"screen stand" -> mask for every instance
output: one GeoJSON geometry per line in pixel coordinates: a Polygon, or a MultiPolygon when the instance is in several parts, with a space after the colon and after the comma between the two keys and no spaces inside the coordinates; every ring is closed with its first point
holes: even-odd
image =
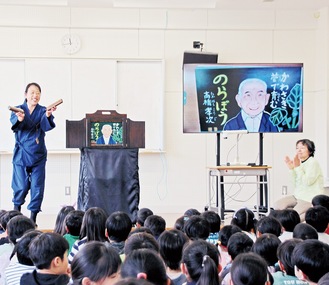
{"type": "Polygon", "coordinates": [[[247,165],[247,163],[241,162],[240,163],[239,152],[239,146],[240,134],[236,134],[236,157],[233,163],[230,163],[230,165],[234,166],[238,166],[247,165]]]}
{"type": "MultiPolygon", "coordinates": [[[[260,205],[262,205],[261,211],[262,209],[264,212],[268,212],[268,209],[269,205],[267,204],[268,198],[268,190],[267,177],[266,175],[262,177],[260,177],[260,205]],[[265,200],[265,205],[264,203],[265,200]]],[[[261,166],[265,165],[263,163],[263,133],[259,133],[259,165],[261,166]]]]}
{"type": "Polygon", "coordinates": [[[239,140],[241,139],[241,135],[243,134],[247,134],[249,132],[246,130],[230,130],[228,131],[223,131],[223,139],[228,138],[228,135],[231,134],[235,134],[236,136],[236,156],[234,160],[234,162],[227,162],[227,165],[234,166],[240,166],[249,165],[246,163],[244,163],[240,161],[239,152],[239,140]]]}
{"type": "Polygon", "coordinates": [[[263,164],[263,133],[259,133],[259,165],[262,166],[263,164]]]}
{"type": "MultiPolygon", "coordinates": [[[[241,134],[245,134],[248,132],[242,132],[237,134],[236,141],[236,157],[234,163],[229,165],[246,165],[246,163],[241,163],[239,160],[239,144],[240,136],[241,134]]],[[[263,133],[259,133],[259,166],[263,166],[263,133]]],[[[217,148],[216,161],[216,165],[219,166],[221,165],[220,156],[220,133],[218,133],[216,134],[217,142],[217,148]]],[[[226,135],[227,131],[224,136],[224,138],[227,138],[227,133],[226,135]]]]}
{"type": "MultiPolygon", "coordinates": [[[[260,183],[260,203],[259,207],[260,211],[268,212],[266,211],[269,206],[267,203],[268,199],[268,190],[267,183],[264,186],[263,183],[260,183]],[[264,198],[265,195],[265,199],[264,198]],[[264,203],[265,200],[265,204],[264,203]]],[[[220,176],[220,180],[221,184],[218,183],[218,176],[216,176],[216,206],[218,209],[219,205],[219,200],[218,193],[221,193],[221,197],[222,201],[225,200],[224,191],[224,186],[223,182],[224,180],[223,176],[220,176]],[[221,191],[218,191],[218,189],[219,185],[220,186],[221,191]]],[[[259,133],[259,166],[263,166],[263,133],[259,133]]],[[[216,164],[217,166],[221,166],[220,157],[220,133],[216,133],[217,141],[217,145],[216,164]]],[[[224,209],[221,208],[219,213],[222,218],[224,218],[225,211],[226,212],[234,212],[234,210],[230,210],[224,209]]],[[[267,178],[266,174],[264,177],[260,177],[260,182],[264,181],[267,182],[267,178]]],[[[240,134],[237,134],[237,160],[239,159],[238,144],[238,135],[240,134]]],[[[209,205],[205,207],[206,211],[210,209],[211,209],[211,205],[209,205]]]]}

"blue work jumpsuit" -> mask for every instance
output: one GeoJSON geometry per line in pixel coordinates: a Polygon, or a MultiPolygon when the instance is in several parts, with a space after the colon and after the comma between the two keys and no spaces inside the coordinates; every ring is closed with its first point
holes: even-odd
{"type": "Polygon", "coordinates": [[[17,117],[14,112],[11,115],[12,130],[15,134],[15,146],[13,156],[13,174],[12,178],[13,200],[14,205],[17,206],[23,205],[29,190],[31,197],[30,202],[27,208],[32,212],[37,213],[41,210],[41,206],[44,194],[45,178],[45,168],[47,157],[47,150],[45,144],[45,132],[51,130],[55,127],[53,114],[49,117],[46,116],[46,107],[37,104],[31,115],[27,106],[26,99],[22,105],[17,106],[25,111],[25,117],[23,121],[19,122],[17,117]]]}

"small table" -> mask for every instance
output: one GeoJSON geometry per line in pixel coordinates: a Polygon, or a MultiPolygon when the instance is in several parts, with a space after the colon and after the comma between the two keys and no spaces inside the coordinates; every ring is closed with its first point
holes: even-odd
{"type": "Polygon", "coordinates": [[[270,209],[269,206],[269,199],[268,190],[269,186],[268,177],[269,169],[272,167],[266,166],[217,166],[213,167],[208,167],[209,171],[209,196],[209,210],[217,210],[222,220],[224,219],[225,205],[225,195],[224,186],[227,184],[253,184],[257,186],[257,202],[256,206],[257,218],[259,218],[260,208],[265,206],[266,210],[266,214],[268,214],[270,209]],[[248,177],[246,176],[256,177],[256,181],[246,182],[224,181],[224,177],[228,176],[241,177],[248,177]],[[216,207],[210,207],[213,203],[213,198],[211,194],[212,186],[213,179],[216,179],[216,207]],[[218,191],[220,187],[220,208],[219,206],[218,191]],[[265,196],[265,205],[263,205],[263,193],[265,196]]]}

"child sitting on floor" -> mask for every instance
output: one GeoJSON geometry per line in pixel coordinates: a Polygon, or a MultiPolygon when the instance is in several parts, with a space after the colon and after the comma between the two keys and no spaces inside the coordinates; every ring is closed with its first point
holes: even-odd
{"type": "Polygon", "coordinates": [[[37,285],[42,284],[67,285],[69,281],[68,253],[67,255],[68,247],[68,242],[60,234],[54,233],[44,233],[34,238],[29,247],[29,253],[30,257],[37,269],[30,273],[25,273],[21,278],[21,284],[37,285]]]}
{"type": "Polygon", "coordinates": [[[84,212],[80,210],[74,210],[70,212],[69,212],[65,218],[65,229],[66,233],[62,236],[68,241],[69,245],[68,255],[69,254],[70,254],[73,244],[78,240],[79,240],[79,236],[82,224],[83,216],[84,216],[84,212]]]}

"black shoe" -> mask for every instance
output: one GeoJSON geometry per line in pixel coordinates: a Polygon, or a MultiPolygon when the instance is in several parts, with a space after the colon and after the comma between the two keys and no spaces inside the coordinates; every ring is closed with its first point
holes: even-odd
{"type": "Polygon", "coordinates": [[[31,213],[30,218],[36,225],[36,218],[38,213],[32,212],[31,213]]]}
{"type": "Polygon", "coordinates": [[[21,212],[21,205],[14,205],[14,210],[21,212]]]}

